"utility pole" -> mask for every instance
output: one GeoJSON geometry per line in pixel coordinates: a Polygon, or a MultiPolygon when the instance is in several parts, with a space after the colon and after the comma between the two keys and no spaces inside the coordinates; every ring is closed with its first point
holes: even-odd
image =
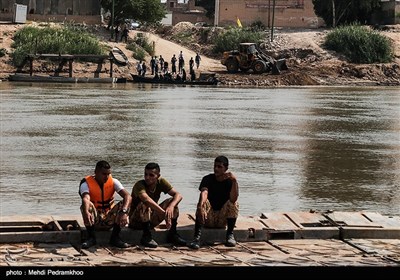
{"type": "Polygon", "coordinates": [[[220,5],[219,0],[215,0],[214,21],[214,26],[218,26],[219,20],[219,7],[220,5]]]}
{"type": "Polygon", "coordinates": [[[271,33],[271,43],[273,40],[274,27],[275,15],[275,8],[276,0],[273,0],[273,5],[272,18],[271,33]]]}

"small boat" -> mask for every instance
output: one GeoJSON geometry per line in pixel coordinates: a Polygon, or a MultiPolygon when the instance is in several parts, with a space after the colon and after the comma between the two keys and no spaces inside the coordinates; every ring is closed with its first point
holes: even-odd
{"type": "Polygon", "coordinates": [[[117,47],[113,47],[111,51],[110,50],[110,55],[113,59],[114,62],[118,65],[122,66],[126,66],[127,65],[129,61],[127,56],[126,56],[122,50],[117,47]]]}
{"type": "Polygon", "coordinates": [[[78,77],[72,77],[52,76],[48,76],[32,75],[32,76],[24,74],[13,74],[8,77],[8,81],[23,82],[29,82],[52,83],[126,83],[126,78],[114,78],[110,77],[106,78],[100,78],[78,77]]]}
{"type": "Polygon", "coordinates": [[[150,77],[140,76],[135,74],[131,74],[133,81],[137,83],[141,83],[162,84],[167,84],[188,85],[217,85],[218,83],[218,79],[214,76],[216,75],[211,75],[206,78],[199,77],[201,78],[194,80],[179,80],[172,78],[168,78],[162,77],[164,78],[150,77]]]}

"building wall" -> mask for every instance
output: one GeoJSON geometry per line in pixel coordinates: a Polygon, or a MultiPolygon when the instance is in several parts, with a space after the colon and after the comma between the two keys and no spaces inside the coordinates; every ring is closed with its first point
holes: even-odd
{"type": "Polygon", "coordinates": [[[195,5],[195,0],[189,0],[184,3],[180,3],[176,0],[166,0],[166,9],[172,13],[172,26],[180,22],[189,22],[193,23],[200,22],[205,22],[212,26],[213,23],[213,19],[210,19],[205,16],[206,12],[204,8],[195,5]]]}
{"type": "MultiPolygon", "coordinates": [[[[272,26],[273,12],[273,0],[217,0],[215,4],[220,6],[215,8],[218,12],[216,25],[223,26],[236,25],[237,19],[238,17],[243,26],[247,26],[256,21],[261,21],[264,25],[269,27],[272,26]]],[[[274,27],[298,27],[317,28],[325,24],[322,19],[317,17],[313,8],[312,0],[276,0],[275,8],[274,23],[274,27]]]]}
{"type": "Polygon", "coordinates": [[[198,22],[205,22],[210,25],[213,25],[213,21],[210,19],[206,17],[204,13],[190,12],[184,12],[174,11],[172,15],[172,25],[174,25],[180,22],[190,22],[194,24],[198,22]]]}
{"type": "Polygon", "coordinates": [[[66,21],[72,21],[80,23],[95,24],[101,23],[101,8],[100,1],[96,0],[0,0],[0,20],[11,21],[13,17],[13,11],[14,3],[20,4],[28,6],[28,11],[27,20],[38,21],[53,21],[57,22],[66,21]]]}

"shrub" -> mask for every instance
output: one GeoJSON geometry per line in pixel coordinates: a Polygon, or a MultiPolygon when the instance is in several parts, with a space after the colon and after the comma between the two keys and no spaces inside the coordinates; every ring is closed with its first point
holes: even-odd
{"type": "Polygon", "coordinates": [[[146,51],[140,46],[135,43],[129,43],[126,48],[134,53],[131,55],[137,60],[145,60],[146,55],[146,51]]]}
{"type": "Polygon", "coordinates": [[[1,57],[5,56],[7,52],[5,48],[1,48],[0,51],[0,57],[1,57]]]}
{"type": "Polygon", "coordinates": [[[261,20],[257,20],[253,22],[252,22],[250,26],[251,30],[256,31],[261,31],[266,30],[266,27],[261,20]]]}
{"type": "Polygon", "coordinates": [[[101,44],[98,39],[83,29],[78,27],[69,26],[61,28],[51,27],[38,28],[29,26],[23,28],[16,32],[12,46],[15,50],[12,54],[13,64],[17,66],[21,64],[23,60],[28,54],[43,53],[72,54],[84,54],[103,55],[107,54],[107,47],[101,44]]]}
{"type": "Polygon", "coordinates": [[[326,48],[333,50],[344,55],[353,63],[384,63],[391,62],[394,57],[394,48],[392,43],[389,38],[386,37],[378,32],[357,24],[352,24],[352,25],[337,27],[327,35],[325,43],[326,48]]]}
{"type": "Polygon", "coordinates": [[[209,43],[208,42],[209,35],[211,30],[210,28],[202,28],[200,31],[200,43],[205,44],[209,43]]]}
{"type": "Polygon", "coordinates": [[[174,36],[176,41],[183,44],[187,45],[192,41],[193,33],[191,30],[184,30],[184,31],[176,33],[174,36]]]}
{"type": "Polygon", "coordinates": [[[260,41],[265,37],[262,31],[254,31],[250,29],[244,28],[229,28],[223,33],[215,39],[213,51],[215,53],[222,53],[229,50],[237,49],[240,43],[248,42],[252,42],[256,43],[260,41]]]}
{"type": "Polygon", "coordinates": [[[150,43],[148,38],[144,36],[143,37],[143,33],[139,33],[133,38],[133,42],[139,46],[146,52],[151,56],[155,55],[154,54],[154,49],[152,44],[150,43]]]}

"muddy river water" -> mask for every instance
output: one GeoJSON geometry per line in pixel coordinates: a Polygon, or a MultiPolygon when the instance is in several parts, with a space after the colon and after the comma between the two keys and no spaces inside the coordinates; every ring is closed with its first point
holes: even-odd
{"type": "Polygon", "coordinates": [[[111,163],[114,177],[119,179],[130,192],[135,181],[143,178],[143,170],[146,162],[155,161],[161,165],[161,173],[184,197],[180,205],[181,212],[194,212],[198,197],[198,186],[203,176],[213,171],[213,159],[222,153],[230,159],[230,170],[237,175],[240,188],[239,200],[241,215],[258,215],[263,212],[320,210],[353,211],[365,210],[395,215],[400,215],[400,88],[333,88],[329,87],[303,88],[268,88],[170,87],[130,84],[122,85],[80,84],[68,85],[14,84],[3,82],[0,86],[1,163],[0,180],[1,215],[28,214],[79,214],[80,199],[78,193],[79,182],[84,176],[92,173],[96,162],[103,158],[111,163]]]}

